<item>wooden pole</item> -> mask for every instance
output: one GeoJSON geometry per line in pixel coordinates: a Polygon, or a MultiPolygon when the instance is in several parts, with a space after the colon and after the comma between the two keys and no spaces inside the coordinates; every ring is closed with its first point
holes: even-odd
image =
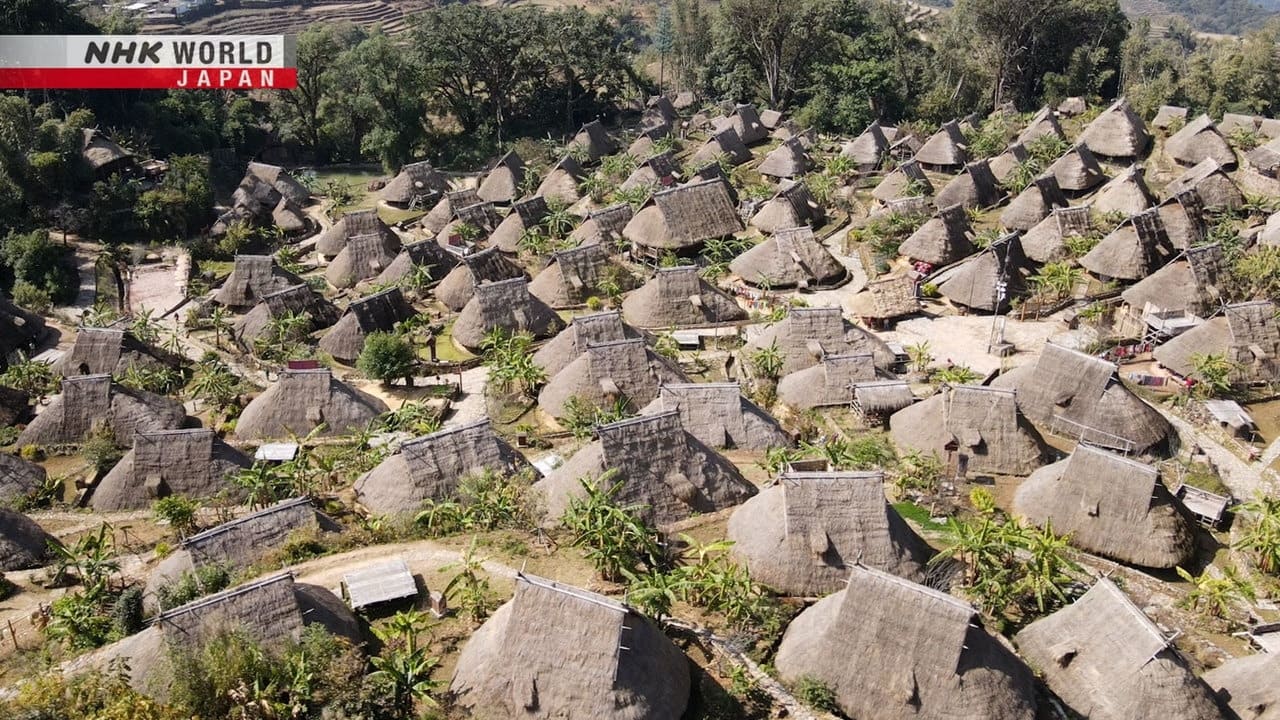
{"type": "Polygon", "coordinates": [[[8,619],[7,622],[8,627],[15,650],[15,651],[19,651],[20,649],[13,624],[11,619],[8,619]]]}

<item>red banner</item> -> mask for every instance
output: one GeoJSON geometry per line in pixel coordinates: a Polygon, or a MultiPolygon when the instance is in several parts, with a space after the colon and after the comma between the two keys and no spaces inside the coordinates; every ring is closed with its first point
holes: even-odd
{"type": "Polygon", "coordinates": [[[64,68],[0,68],[0,89],[291,89],[297,87],[297,68],[270,67],[252,68],[88,68],[84,67],[64,68]]]}

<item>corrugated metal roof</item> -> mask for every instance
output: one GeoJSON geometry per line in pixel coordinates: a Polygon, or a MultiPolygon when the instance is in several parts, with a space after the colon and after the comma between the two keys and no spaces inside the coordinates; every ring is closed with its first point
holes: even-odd
{"type": "Polygon", "coordinates": [[[267,443],[260,446],[255,453],[254,460],[271,461],[277,461],[281,462],[293,460],[297,455],[299,448],[298,443],[267,443]]]}
{"type": "Polygon", "coordinates": [[[394,560],[368,565],[343,576],[343,582],[350,607],[356,609],[383,602],[416,596],[419,592],[416,583],[403,557],[394,560]]]}

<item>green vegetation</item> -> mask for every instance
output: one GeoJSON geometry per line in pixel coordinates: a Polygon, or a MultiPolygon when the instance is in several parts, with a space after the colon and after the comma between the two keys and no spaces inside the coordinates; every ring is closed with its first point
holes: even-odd
{"type": "Polygon", "coordinates": [[[571,544],[582,549],[586,558],[606,581],[619,581],[629,574],[633,576],[661,567],[665,554],[661,546],[657,532],[646,525],[635,512],[637,508],[619,506],[614,501],[614,497],[622,487],[622,481],[612,483],[617,471],[609,470],[593,481],[585,479],[580,480],[585,494],[572,498],[561,520],[572,536],[571,544]]]}
{"type": "Polygon", "coordinates": [[[51,302],[68,303],[74,300],[80,282],[67,255],[67,249],[52,242],[47,232],[37,230],[24,234],[11,232],[0,241],[0,282],[0,286],[11,290],[16,302],[36,312],[46,309],[51,302]],[[31,307],[42,304],[45,308],[31,307]],[[6,276],[10,279],[5,283],[6,276]]]}
{"type": "Polygon", "coordinates": [[[387,386],[397,379],[404,379],[412,385],[412,375],[417,364],[417,358],[413,347],[407,339],[399,334],[375,332],[366,337],[364,346],[357,360],[357,368],[367,377],[378,380],[387,386]]]}
{"type": "Polygon", "coordinates": [[[1247,553],[1261,572],[1273,575],[1280,574],[1280,499],[1260,496],[1238,507],[1236,513],[1239,522],[1243,523],[1243,530],[1238,536],[1234,547],[1247,553]]]}
{"type": "Polygon", "coordinates": [[[443,499],[428,499],[423,504],[423,508],[415,517],[415,523],[423,528],[429,535],[437,537],[465,532],[486,531],[498,529],[531,529],[535,520],[530,492],[531,479],[526,472],[507,477],[487,469],[480,472],[463,477],[451,497],[443,499]]]}
{"type": "Polygon", "coordinates": [[[537,388],[548,380],[545,371],[533,361],[532,349],[533,337],[527,333],[509,333],[500,328],[495,328],[482,339],[482,347],[485,365],[489,368],[488,377],[490,383],[499,391],[505,394],[515,393],[527,399],[535,399],[537,388]]]}
{"type": "Polygon", "coordinates": [[[155,501],[152,505],[152,511],[158,519],[170,525],[179,540],[183,539],[198,529],[197,514],[200,506],[198,502],[181,495],[170,495],[155,501]]]}
{"type": "Polygon", "coordinates": [[[181,606],[210,594],[218,592],[230,586],[232,578],[228,569],[220,564],[202,564],[193,572],[184,572],[177,580],[161,586],[157,589],[157,598],[161,609],[165,610],[181,606]]]}

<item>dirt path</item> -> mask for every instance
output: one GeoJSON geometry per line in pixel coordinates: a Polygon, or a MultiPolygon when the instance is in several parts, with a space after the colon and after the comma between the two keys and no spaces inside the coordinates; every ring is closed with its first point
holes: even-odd
{"type": "Polygon", "coordinates": [[[1169,420],[1176,430],[1184,447],[1197,446],[1206,454],[1217,470],[1224,485],[1228,487],[1236,498],[1246,500],[1252,498],[1259,493],[1274,494],[1276,490],[1276,483],[1270,478],[1264,478],[1259,468],[1265,466],[1252,466],[1224,447],[1216,440],[1190,423],[1160,407],[1155,407],[1169,420]]]}

